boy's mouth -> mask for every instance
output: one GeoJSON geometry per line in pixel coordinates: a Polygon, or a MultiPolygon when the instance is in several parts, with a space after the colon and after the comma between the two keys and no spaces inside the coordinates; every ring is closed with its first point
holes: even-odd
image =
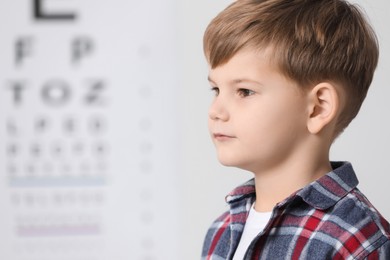
{"type": "Polygon", "coordinates": [[[236,137],[220,133],[214,133],[213,136],[214,139],[220,141],[224,141],[229,140],[236,137]]]}

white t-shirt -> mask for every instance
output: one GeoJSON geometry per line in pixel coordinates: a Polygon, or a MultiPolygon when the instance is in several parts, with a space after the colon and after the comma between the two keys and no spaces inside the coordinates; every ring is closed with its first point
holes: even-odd
{"type": "Polygon", "coordinates": [[[252,205],[244,227],[243,233],[238,246],[234,255],[233,260],[242,260],[250,244],[257,235],[262,232],[269,220],[271,216],[272,212],[258,212],[254,210],[254,205],[252,205]]]}

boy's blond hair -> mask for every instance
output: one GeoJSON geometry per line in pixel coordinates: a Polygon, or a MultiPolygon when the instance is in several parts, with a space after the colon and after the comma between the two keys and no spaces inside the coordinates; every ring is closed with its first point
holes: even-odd
{"type": "Polygon", "coordinates": [[[305,89],[318,83],[326,81],[336,82],[342,85],[346,94],[346,104],[338,120],[336,132],[340,133],[356,116],[365,98],[377,65],[379,53],[377,40],[373,30],[358,7],[343,0],[238,0],[229,6],[213,19],[206,30],[204,38],[204,49],[206,57],[211,67],[214,68],[227,62],[239,51],[245,48],[249,48],[260,51],[271,46],[273,53],[272,63],[287,77],[296,82],[305,89]]]}

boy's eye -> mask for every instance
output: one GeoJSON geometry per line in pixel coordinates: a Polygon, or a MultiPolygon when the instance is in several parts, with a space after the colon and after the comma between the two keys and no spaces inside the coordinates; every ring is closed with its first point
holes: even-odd
{"type": "Polygon", "coordinates": [[[215,96],[218,96],[219,92],[219,88],[217,87],[213,87],[212,86],[211,91],[214,92],[215,96]]]}
{"type": "Polygon", "coordinates": [[[238,89],[238,93],[241,97],[245,97],[250,96],[254,94],[255,94],[255,92],[251,90],[247,89],[238,89]]]}

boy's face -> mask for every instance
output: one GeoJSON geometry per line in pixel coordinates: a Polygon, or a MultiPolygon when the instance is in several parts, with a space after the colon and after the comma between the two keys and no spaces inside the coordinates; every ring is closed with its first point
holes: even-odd
{"type": "Polygon", "coordinates": [[[254,172],[264,171],[296,159],[304,136],[308,133],[306,125],[308,112],[307,106],[308,101],[306,92],[299,90],[295,83],[287,79],[270,65],[266,53],[255,52],[246,50],[238,53],[226,63],[209,71],[209,80],[212,88],[216,94],[209,110],[209,128],[212,139],[216,147],[219,160],[224,165],[237,167],[254,172]]]}

